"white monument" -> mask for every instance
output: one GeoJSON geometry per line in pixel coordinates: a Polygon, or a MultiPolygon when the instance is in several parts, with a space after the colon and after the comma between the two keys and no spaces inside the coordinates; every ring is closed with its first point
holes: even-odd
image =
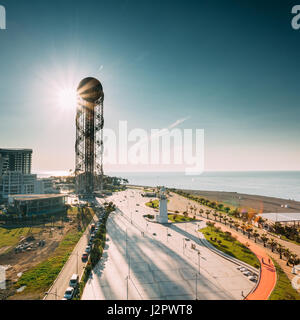
{"type": "Polygon", "coordinates": [[[168,223],[168,217],[167,200],[168,202],[166,195],[165,189],[163,186],[160,190],[159,199],[160,202],[159,207],[160,214],[157,217],[157,222],[161,223],[163,224],[168,223]]]}

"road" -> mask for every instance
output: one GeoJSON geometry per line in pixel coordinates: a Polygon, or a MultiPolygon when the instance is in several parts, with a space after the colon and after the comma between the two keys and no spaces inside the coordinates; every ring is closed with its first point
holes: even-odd
{"type": "MultiPolygon", "coordinates": [[[[79,274],[79,277],[83,273],[86,262],[82,262],[81,257],[84,252],[89,240],[90,230],[89,226],[78,242],[66,263],[50,289],[44,299],[45,300],[61,300],[63,297],[66,290],[69,286],[69,281],[73,274],[79,274]]],[[[91,223],[95,223],[98,219],[96,215],[95,215],[91,223]]]]}
{"type": "Polygon", "coordinates": [[[109,240],[101,261],[94,270],[84,290],[82,300],[89,300],[114,299],[118,300],[133,299],[152,299],[165,300],[170,299],[197,300],[243,300],[242,291],[245,296],[256,285],[238,271],[236,265],[212,252],[207,248],[198,244],[195,238],[197,223],[174,224],[167,226],[149,222],[144,219],[143,215],[153,213],[153,209],[144,206],[148,198],[143,198],[138,190],[128,190],[114,195],[105,200],[114,202],[119,208],[108,220],[107,230],[109,240]],[[191,249],[191,243],[195,243],[197,251],[191,249]],[[200,256],[198,256],[197,250],[200,251],[200,256]]]}

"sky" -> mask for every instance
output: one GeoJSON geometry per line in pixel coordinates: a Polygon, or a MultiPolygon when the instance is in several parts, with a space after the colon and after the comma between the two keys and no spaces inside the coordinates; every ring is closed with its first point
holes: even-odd
{"type": "MultiPolygon", "coordinates": [[[[300,80],[300,30],[294,30],[291,25],[292,16],[291,9],[298,1],[241,1],[235,0],[217,1],[99,0],[71,1],[65,0],[39,1],[0,0],[0,4],[6,7],[7,30],[0,30],[0,148],[33,148],[33,170],[37,172],[75,169],[75,106],[69,103],[71,92],[83,77],[92,76],[98,78],[103,85],[105,94],[105,127],[117,131],[120,121],[128,121],[128,129],[141,128],[145,130],[169,128],[174,122],[179,129],[205,129],[205,170],[229,171],[258,170],[300,170],[300,80]]],[[[129,170],[134,171],[136,166],[128,166],[129,170]]]]}

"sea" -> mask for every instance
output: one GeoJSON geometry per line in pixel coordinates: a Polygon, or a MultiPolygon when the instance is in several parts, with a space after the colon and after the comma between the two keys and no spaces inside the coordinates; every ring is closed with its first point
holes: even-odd
{"type": "MultiPolygon", "coordinates": [[[[236,192],[240,193],[273,197],[300,201],[300,171],[258,171],[236,172],[207,172],[200,175],[191,176],[180,172],[109,172],[108,175],[121,177],[128,179],[130,184],[137,185],[154,187],[163,185],[170,188],[177,188],[195,190],[215,191],[236,192]]],[[[51,172],[43,173],[39,172],[38,177],[47,177],[56,175],[60,172],[51,172]]],[[[62,175],[63,171],[59,173],[62,175]]]]}

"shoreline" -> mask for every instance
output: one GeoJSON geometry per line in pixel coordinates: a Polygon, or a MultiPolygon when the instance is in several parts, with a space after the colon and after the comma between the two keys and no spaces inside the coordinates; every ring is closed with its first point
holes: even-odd
{"type": "MultiPolygon", "coordinates": [[[[170,188],[166,187],[169,189],[180,190],[191,194],[197,196],[203,197],[203,198],[230,206],[239,207],[247,209],[247,210],[252,209],[261,213],[296,213],[300,213],[300,201],[293,200],[289,200],[281,198],[267,196],[247,194],[243,193],[236,192],[216,191],[194,190],[190,189],[170,188]],[[282,207],[280,205],[288,205],[288,208],[282,207]]],[[[153,186],[135,185],[126,185],[128,186],[153,189],[153,186]]]]}

